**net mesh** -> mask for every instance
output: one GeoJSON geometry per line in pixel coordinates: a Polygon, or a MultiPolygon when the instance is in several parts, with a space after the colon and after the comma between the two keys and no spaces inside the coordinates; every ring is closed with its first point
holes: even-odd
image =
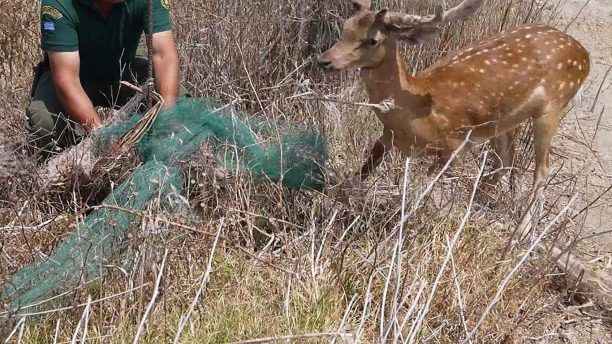
{"type": "MultiPolygon", "coordinates": [[[[13,275],[3,288],[3,296],[9,299],[12,311],[27,313],[62,292],[73,290],[103,277],[105,266],[113,265],[127,267],[127,230],[138,220],[136,214],[154,204],[156,208],[166,212],[175,211],[185,203],[182,193],[184,184],[181,168],[177,162],[189,159],[204,143],[214,149],[216,162],[229,171],[250,174],[255,181],[273,180],[293,189],[320,189],[324,186],[323,167],[326,157],[326,149],[323,136],[316,130],[297,125],[280,125],[264,120],[250,118],[209,100],[183,99],[171,110],[162,112],[137,146],[138,153],[143,163],[102,202],[101,206],[87,216],[71,235],[60,244],[46,260],[30,264],[13,275]]],[[[131,129],[142,116],[137,113],[125,122],[107,127],[99,131],[95,138],[97,152],[103,152],[112,141],[131,129]]]]}

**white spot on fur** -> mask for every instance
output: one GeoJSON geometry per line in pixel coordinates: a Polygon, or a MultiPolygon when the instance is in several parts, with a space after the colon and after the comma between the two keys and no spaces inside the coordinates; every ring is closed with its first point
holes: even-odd
{"type": "Polygon", "coordinates": [[[532,94],[532,97],[539,96],[544,97],[546,93],[545,90],[544,86],[540,85],[539,86],[535,88],[532,94]]]}

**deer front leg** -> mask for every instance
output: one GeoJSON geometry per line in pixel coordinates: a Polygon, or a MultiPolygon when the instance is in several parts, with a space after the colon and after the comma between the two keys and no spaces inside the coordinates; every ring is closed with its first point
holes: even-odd
{"type": "Polygon", "coordinates": [[[360,182],[365,180],[375,168],[379,166],[385,153],[390,145],[391,140],[389,140],[387,135],[383,134],[383,136],[377,140],[375,142],[370,152],[366,161],[360,170],[354,176],[347,179],[338,186],[335,197],[338,201],[347,205],[351,204],[350,198],[351,199],[356,197],[354,191],[359,190],[359,186],[360,182]]]}
{"type": "Polygon", "coordinates": [[[515,177],[515,171],[513,170],[515,153],[514,138],[515,131],[511,130],[491,139],[491,142],[494,153],[490,158],[492,163],[491,166],[493,170],[488,176],[484,177],[478,190],[477,195],[478,202],[491,208],[494,208],[497,202],[498,186],[503,177],[510,172],[509,178],[510,190],[514,191],[515,177]]]}
{"type": "Polygon", "coordinates": [[[515,130],[511,130],[491,140],[494,152],[496,156],[492,156],[493,162],[492,161],[493,173],[483,180],[483,185],[494,188],[498,185],[502,178],[510,171],[510,186],[512,190],[514,187],[514,172],[512,169],[514,165],[515,148],[514,143],[515,130]]]}
{"type": "Polygon", "coordinates": [[[387,148],[389,140],[387,135],[383,133],[383,136],[375,142],[366,161],[360,170],[355,176],[359,176],[360,180],[363,181],[369,176],[371,172],[375,170],[380,164],[388,148],[387,148]]]}
{"type": "MultiPolygon", "coordinates": [[[[474,145],[466,139],[447,138],[445,148],[436,148],[435,144],[426,155],[434,156],[435,158],[432,164],[428,169],[427,176],[430,177],[440,172],[441,169],[445,167],[449,160],[455,155],[454,161],[461,159],[472,147],[474,145]]],[[[448,171],[444,171],[446,174],[448,171]]]]}

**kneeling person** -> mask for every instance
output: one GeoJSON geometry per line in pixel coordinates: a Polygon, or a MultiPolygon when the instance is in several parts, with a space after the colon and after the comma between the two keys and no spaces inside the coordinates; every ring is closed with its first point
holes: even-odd
{"type": "MultiPolygon", "coordinates": [[[[147,28],[148,0],[43,0],[41,10],[41,47],[44,51],[45,59],[38,67],[32,90],[32,101],[26,112],[28,119],[27,126],[30,136],[30,142],[41,150],[40,156],[44,158],[78,142],[92,130],[101,125],[101,121],[94,107],[99,106],[107,107],[123,105],[134,92],[119,87],[121,79],[141,83],[146,79],[148,62],[138,49],[140,39],[147,28]]],[[[179,85],[179,60],[172,33],[167,0],[153,0],[152,55],[156,89],[161,95],[167,108],[174,105],[180,90],[185,93],[179,85]]]]}

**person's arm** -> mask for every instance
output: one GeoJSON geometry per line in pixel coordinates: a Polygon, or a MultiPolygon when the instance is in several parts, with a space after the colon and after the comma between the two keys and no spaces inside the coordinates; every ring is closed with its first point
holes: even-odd
{"type": "Polygon", "coordinates": [[[162,97],[166,108],[170,108],[174,106],[179,92],[180,83],[179,76],[179,59],[171,30],[153,34],[153,50],[152,54],[156,88],[162,97]]]}
{"type": "Polygon", "coordinates": [[[87,133],[101,125],[101,121],[91,101],[83,89],[79,78],[80,58],[78,52],[57,52],[49,51],[48,54],[50,63],[52,79],[59,99],[71,119],[80,124],[87,133]]]}

